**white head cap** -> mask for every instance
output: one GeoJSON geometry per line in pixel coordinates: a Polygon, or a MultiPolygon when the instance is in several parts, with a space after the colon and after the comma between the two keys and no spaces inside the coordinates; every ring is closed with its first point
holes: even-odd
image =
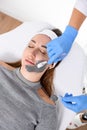
{"type": "Polygon", "coordinates": [[[51,31],[53,30],[46,29],[42,31],[35,34],[42,34],[46,35],[52,39],[50,40],[52,40],[58,37],[55,32],[51,31]]]}

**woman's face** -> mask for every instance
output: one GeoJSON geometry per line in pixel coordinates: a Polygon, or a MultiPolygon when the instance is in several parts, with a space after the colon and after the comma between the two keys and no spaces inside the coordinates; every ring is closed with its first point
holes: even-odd
{"type": "Polygon", "coordinates": [[[31,40],[26,48],[25,48],[22,59],[22,68],[25,68],[26,65],[33,66],[37,64],[37,62],[42,61],[48,61],[49,57],[48,59],[48,56],[46,48],[46,44],[51,40],[48,36],[41,34],[37,34],[39,35],[34,36],[31,40]]]}

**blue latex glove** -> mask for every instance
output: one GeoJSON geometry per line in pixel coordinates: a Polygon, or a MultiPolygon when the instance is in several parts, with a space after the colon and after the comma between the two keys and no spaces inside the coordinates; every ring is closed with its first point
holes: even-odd
{"type": "Polygon", "coordinates": [[[76,36],[77,36],[78,31],[74,28],[71,26],[67,26],[63,34],[59,37],[53,40],[46,45],[47,46],[47,50],[49,58],[48,64],[57,63],[57,62],[62,60],[68,53],[76,36]]]}
{"type": "Polygon", "coordinates": [[[64,106],[73,111],[77,113],[87,109],[87,95],[83,95],[75,96],[70,95],[66,96],[65,94],[65,96],[61,98],[61,100],[64,106]]]}

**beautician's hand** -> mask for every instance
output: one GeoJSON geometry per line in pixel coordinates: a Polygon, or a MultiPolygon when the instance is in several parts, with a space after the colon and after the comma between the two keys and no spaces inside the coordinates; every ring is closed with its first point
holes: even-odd
{"type": "Polygon", "coordinates": [[[66,95],[63,97],[61,97],[61,100],[64,106],[73,111],[77,113],[79,112],[87,109],[87,95],[71,96],[73,95],[68,96],[70,95],[66,96],[66,95]]]}
{"type": "Polygon", "coordinates": [[[62,60],[68,53],[76,36],[77,36],[78,31],[74,28],[70,26],[67,26],[63,34],[59,37],[53,40],[47,44],[47,50],[49,58],[48,64],[57,63],[57,62],[62,60]]]}

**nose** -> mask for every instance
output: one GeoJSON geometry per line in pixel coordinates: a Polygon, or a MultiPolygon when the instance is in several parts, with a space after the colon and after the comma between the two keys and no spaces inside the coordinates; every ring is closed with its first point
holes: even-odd
{"type": "Polygon", "coordinates": [[[38,48],[34,48],[31,53],[32,53],[32,54],[35,58],[37,53],[38,55],[39,49],[38,48]]]}

